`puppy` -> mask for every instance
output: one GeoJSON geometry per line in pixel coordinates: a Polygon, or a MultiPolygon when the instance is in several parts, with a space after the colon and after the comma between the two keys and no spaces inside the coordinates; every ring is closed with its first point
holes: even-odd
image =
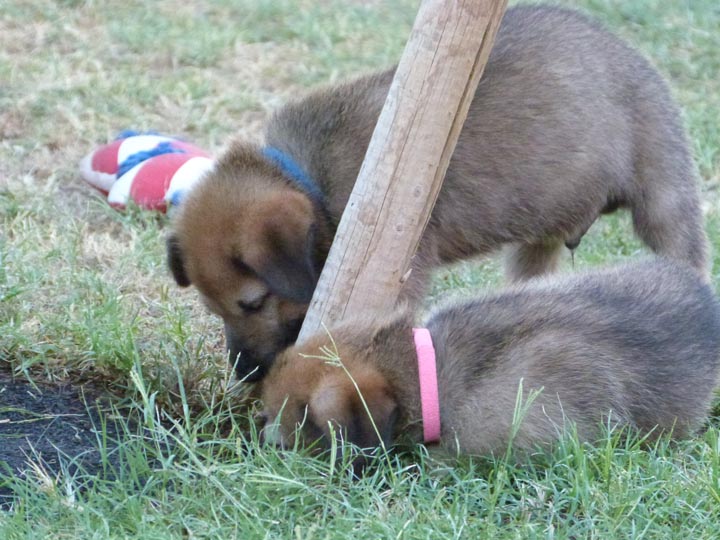
{"type": "MultiPolygon", "coordinates": [[[[689,435],[706,417],[720,368],[720,305],[709,287],[686,265],[658,259],[557,279],[537,279],[495,295],[466,301],[439,310],[425,322],[435,349],[440,422],[439,443],[448,449],[471,454],[496,454],[506,452],[511,439],[514,412],[519,390],[528,409],[512,441],[514,450],[530,451],[551,444],[568,422],[574,426],[581,441],[594,441],[605,424],[629,426],[654,436],[667,431],[680,438],[689,435]]],[[[309,340],[305,347],[294,346],[281,354],[262,384],[266,440],[284,445],[321,440],[321,446],[330,444],[331,430],[361,447],[388,446],[399,440],[421,443],[425,429],[420,394],[418,355],[414,344],[411,318],[403,313],[383,323],[349,323],[309,340]],[[318,357],[321,346],[336,350],[342,366],[318,357]]]]}
{"type": "MultiPolygon", "coordinates": [[[[573,248],[600,214],[622,207],[631,210],[636,233],[653,251],[690,264],[707,280],[706,240],[699,207],[696,174],[677,109],[661,76],[642,56],[583,15],[555,7],[529,6],[508,9],[460,137],[403,293],[404,300],[420,299],[430,270],[440,265],[509,247],[507,274],[512,282],[554,270],[564,243],[573,248]]],[[[280,109],[266,126],[266,148],[235,141],[203,182],[188,197],[178,214],[168,244],[168,265],[180,286],[195,285],[210,310],[224,318],[229,355],[239,377],[257,381],[271,364],[279,351],[295,341],[338,223],[354,183],[394,73],[389,70],[320,91],[280,109]]]]}

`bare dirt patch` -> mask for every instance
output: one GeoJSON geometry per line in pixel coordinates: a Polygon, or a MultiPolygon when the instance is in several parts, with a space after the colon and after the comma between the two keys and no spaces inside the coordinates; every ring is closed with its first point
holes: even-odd
{"type": "Polygon", "coordinates": [[[17,476],[37,475],[41,473],[51,479],[55,478],[62,472],[72,475],[80,469],[95,474],[101,471],[102,467],[98,438],[107,437],[113,441],[117,435],[113,421],[105,421],[109,412],[109,405],[104,393],[100,388],[89,385],[33,385],[0,370],[0,506],[11,502],[13,495],[11,477],[17,476]]]}

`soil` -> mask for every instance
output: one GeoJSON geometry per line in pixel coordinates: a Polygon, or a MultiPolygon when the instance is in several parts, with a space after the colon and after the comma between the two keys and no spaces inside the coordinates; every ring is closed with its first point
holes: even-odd
{"type": "MultiPolygon", "coordinates": [[[[33,469],[32,464],[40,464],[50,478],[55,478],[63,469],[72,474],[80,468],[93,475],[101,469],[100,455],[96,434],[103,429],[102,421],[108,409],[107,396],[101,389],[86,385],[47,386],[34,385],[0,371],[0,506],[7,506],[15,497],[12,479],[23,476],[33,469]]],[[[112,422],[105,422],[105,431],[111,441],[116,439],[112,422]]]]}

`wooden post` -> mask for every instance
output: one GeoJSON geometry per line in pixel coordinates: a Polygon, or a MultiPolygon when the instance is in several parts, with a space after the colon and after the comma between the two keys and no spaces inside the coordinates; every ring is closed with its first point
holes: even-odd
{"type": "Polygon", "coordinates": [[[352,314],[389,312],[394,307],[423,231],[428,221],[453,151],[486,62],[508,0],[423,0],[373,135],[357,180],[344,212],[299,337],[301,342],[320,330],[323,323],[329,327],[352,314]]]}

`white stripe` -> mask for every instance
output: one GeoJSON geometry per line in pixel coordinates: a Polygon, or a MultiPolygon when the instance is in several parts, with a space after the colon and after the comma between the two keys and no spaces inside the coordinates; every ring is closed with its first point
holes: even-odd
{"type": "Polygon", "coordinates": [[[164,197],[166,201],[170,201],[174,193],[181,190],[188,190],[198,182],[214,165],[214,160],[206,157],[197,156],[190,159],[179,168],[172,177],[167,191],[164,197]]]}
{"type": "Polygon", "coordinates": [[[146,162],[141,162],[119,178],[113,185],[108,194],[108,202],[111,204],[122,205],[126,205],[128,200],[131,187],[136,175],[146,162]]]}
{"type": "Polygon", "coordinates": [[[109,192],[116,179],[116,175],[93,170],[92,165],[92,160],[95,152],[91,152],[82,159],[79,165],[79,170],[82,178],[95,187],[105,192],[109,192]]]}

